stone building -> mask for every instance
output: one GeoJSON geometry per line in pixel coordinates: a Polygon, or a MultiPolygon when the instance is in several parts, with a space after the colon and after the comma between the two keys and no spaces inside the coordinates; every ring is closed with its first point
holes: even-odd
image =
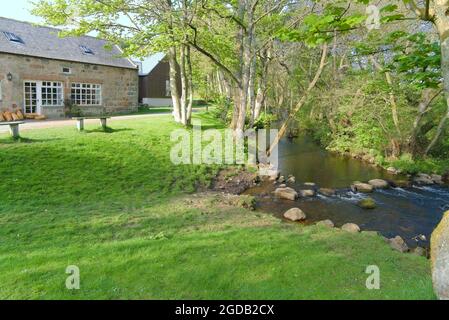
{"type": "Polygon", "coordinates": [[[88,36],[62,38],[58,36],[59,29],[33,25],[33,24],[0,17],[0,111],[15,111],[20,108],[26,115],[30,113],[44,115],[50,118],[61,118],[78,113],[84,115],[115,114],[138,110],[138,66],[130,60],[123,57],[120,48],[114,45],[110,45],[104,40],[88,36]]]}

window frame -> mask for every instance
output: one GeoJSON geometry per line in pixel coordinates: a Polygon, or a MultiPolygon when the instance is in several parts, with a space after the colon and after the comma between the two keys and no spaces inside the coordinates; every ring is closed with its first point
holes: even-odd
{"type": "Polygon", "coordinates": [[[72,73],[72,68],[68,67],[62,67],[62,73],[66,75],[71,75],[72,73]],[[67,69],[68,71],[66,72],[63,70],[67,69]]]}
{"type": "Polygon", "coordinates": [[[71,93],[70,97],[73,104],[79,106],[102,106],[103,102],[102,97],[102,84],[88,83],[71,83],[71,93]],[[95,96],[93,93],[93,90],[95,90],[95,96]],[[95,102],[93,99],[94,95],[95,97],[95,102]],[[92,103],[87,103],[89,101],[92,103]],[[85,92],[82,91],[85,90],[85,92]],[[84,94],[84,99],[83,97],[84,94]]]}
{"type": "Polygon", "coordinates": [[[42,81],[40,84],[41,88],[40,103],[42,107],[60,107],[64,106],[64,86],[62,82],[56,81],[42,81]],[[54,96],[56,93],[57,97],[55,99],[54,96]],[[54,103],[56,100],[56,104],[54,103]],[[50,97],[47,96],[50,95],[50,97]],[[45,94],[45,99],[44,97],[45,94]]]}

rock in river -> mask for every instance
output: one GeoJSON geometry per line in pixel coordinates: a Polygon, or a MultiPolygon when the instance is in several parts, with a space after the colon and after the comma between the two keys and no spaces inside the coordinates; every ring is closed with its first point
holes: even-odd
{"type": "Polygon", "coordinates": [[[399,236],[396,237],[388,240],[391,247],[392,248],[400,252],[404,253],[409,251],[409,249],[407,245],[403,239],[399,236]]]}
{"type": "Polygon", "coordinates": [[[432,179],[434,183],[441,185],[443,185],[444,184],[443,179],[443,177],[441,175],[433,174],[431,175],[431,179],[432,179]]]}
{"type": "Polygon", "coordinates": [[[365,183],[358,182],[354,182],[354,183],[351,187],[352,190],[356,192],[367,193],[371,193],[374,191],[374,187],[372,185],[365,183]]]}
{"type": "Polygon", "coordinates": [[[313,190],[300,190],[300,192],[299,192],[302,198],[303,197],[314,197],[316,194],[317,193],[313,190]]]}
{"type": "Polygon", "coordinates": [[[371,198],[365,198],[367,199],[363,199],[358,202],[358,206],[364,209],[375,209],[377,205],[376,204],[375,200],[371,198]]]}
{"type": "Polygon", "coordinates": [[[322,226],[330,228],[334,228],[335,227],[334,223],[330,220],[324,220],[317,223],[318,226],[322,226]]]}
{"type": "Polygon", "coordinates": [[[306,186],[311,187],[316,187],[316,183],[311,182],[307,182],[303,184],[306,186]]]}
{"type": "Polygon", "coordinates": [[[368,183],[374,187],[376,189],[386,189],[390,187],[390,185],[387,181],[380,179],[372,179],[374,180],[370,180],[368,183]]]}
{"type": "Polygon", "coordinates": [[[420,173],[416,176],[415,176],[413,181],[417,184],[422,185],[430,185],[434,184],[434,182],[430,176],[426,174],[420,173]]]}
{"type": "Polygon", "coordinates": [[[359,226],[353,223],[348,223],[344,225],[343,225],[341,229],[344,231],[352,233],[359,233],[361,231],[359,226]]]}
{"type": "Polygon", "coordinates": [[[284,213],[284,218],[288,219],[288,220],[296,222],[297,221],[302,221],[306,219],[306,215],[305,214],[301,209],[297,208],[293,208],[284,213]]]}
{"type": "Polygon", "coordinates": [[[330,196],[334,196],[336,195],[336,191],[334,189],[326,188],[321,188],[320,190],[319,188],[319,193],[325,196],[332,197],[330,196]]]}
{"type": "Polygon", "coordinates": [[[412,250],[412,254],[419,256],[421,256],[426,257],[427,255],[427,250],[425,248],[421,247],[417,246],[419,247],[416,247],[416,248],[412,250]]]}
{"type": "Polygon", "coordinates": [[[298,198],[298,194],[294,189],[287,187],[285,188],[279,188],[274,191],[275,196],[281,199],[291,200],[293,201],[297,199],[298,198]]]}
{"type": "Polygon", "coordinates": [[[431,241],[431,251],[432,273],[434,288],[436,295],[442,300],[449,300],[449,211],[445,213],[442,221],[432,234],[431,241]]]}

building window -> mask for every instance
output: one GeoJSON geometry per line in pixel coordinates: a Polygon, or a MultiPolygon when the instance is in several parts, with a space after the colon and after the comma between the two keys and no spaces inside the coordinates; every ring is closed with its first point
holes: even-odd
{"type": "Polygon", "coordinates": [[[171,91],[170,80],[166,80],[166,95],[167,97],[171,96],[171,91]]]}
{"type": "Polygon", "coordinates": [[[81,45],[80,48],[84,54],[90,55],[94,55],[94,53],[92,49],[84,45],[81,45]]]}
{"type": "Polygon", "coordinates": [[[71,74],[72,72],[71,68],[65,67],[63,67],[62,70],[63,73],[66,74],[71,74]]]}
{"type": "Polygon", "coordinates": [[[72,103],[76,105],[84,106],[95,105],[102,105],[102,94],[101,85],[97,84],[73,83],[71,86],[71,95],[72,103]]]}
{"type": "Polygon", "coordinates": [[[24,44],[24,42],[20,37],[13,33],[4,31],[3,33],[8,40],[12,42],[17,43],[24,44]]]}
{"type": "Polygon", "coordinates": [[[42,82],[41,92],[42,102],[42,106],[62,106],[64,105],[63,86],[61,82],[42,82]]]}

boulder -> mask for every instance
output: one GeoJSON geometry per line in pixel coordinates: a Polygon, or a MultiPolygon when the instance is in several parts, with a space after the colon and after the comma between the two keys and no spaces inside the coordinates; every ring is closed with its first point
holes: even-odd
{"type": "Polygon", "coordinates": [[[421,185],[430,185],[434,184],[434,182],[430,176],[426,174],[420,173],[416,175],[413,180],[416,184],[421,185]]]}
{"type": "Polygon", "coordinates": [[[351,189],[355,192],[367,193],[371,193],[374,191],[374,187],[371,185],[366,183],[356,182],[351,186],[351,189]]]}
{"type": "Polygon", "coordinates": [[[443,177],[441,175],[433,174],[431,176],[432,181],[437,184],[442,185],[444,184],[443,179],[443,177]]]}
{"type": "Polygon", "coordinates": [[[312,182],[307,182],[303,184],[306,186],[311,187],[316,187],[316,184],[312,182]]]}
{"type": "Polygon", "coordinates": [[[282,184],[278,187],[281,188],[285,188],[288,186],[284,184],[282,184]]]}
{"type": "Polygon", "coordinates": [[[412,187],[412,185],[411,181],[407,180],[394,180],[396,181],[392,182],[393,187],[398,188],[407,188],[412,187]]]}
{"type": "Polygon", "coordinates": [[[301,197],[314,197],[316,194],[315,190],[300,190],[299,193],[301,197]]]}
{"type": "Polygon", "coordinates": [[[359,226],[353,223],[348,223],[344,225],[340,228],[344,231],[352,233],[359,233],[361,231],[359,226]]]}
{"type": "Polygon", "coordinates": [[[398,251],[404,253],[409,251],[409,249],[407,245],[403,239],[399,236],[396,237],[389,240],[390,247],[398,251]]]}
{"type": "Polygon", "coordinates": [[[372,179],[374,180],[370,180],[368,183],[374,187],[376,189],[387,189],[391,186],[390,185],[387,181],[380,179],[372,179]]]}
{"type": "Polygon", "coordinates": [[[427,250],[424,248],[421,247],[417,247],[410,252],[413,254],[419,256],[427,257],[427,250]]]}
{"type": "Polygon", "coordinates": [[[306,219],[306,215],[305,214],[301,209],[297,208],[293,208],[284,213],[284,218],[288,219],[288,220],[296,222],[298,221],[302,221],[306,219]]]}
{"type": "Polygon", "coordinates": [[[320,190],[319,188],[319,193],[325,196],[332,197],[330,196],[335,196],[336,194],[336,190],[328,188],[321,188],[320,190]]]}
{"type": "Polygon", "coordinates": [[[280,176],[278,180],[278,182],[283,184],[284,182],[285,184],[286,180],[284,176],[280,176]]]}
{"type": "Polygon", "coordinates": [[[397,170],[397,169],[393,167],[389,167],[388,169],[387,167],[387,171],[392,174],[396,174],[394,175],[398,174],[399,170],[397,170]]]}
{"type": "Polygon", "coordinates": [[[287,180],[288,185],[289,184],[293,184],[296,183],[296,178],[293,176],[289,176],[287,180]]]}
{"type": "Polygon", "coordinates": [[[269,179],[271,181],[276,181],[278,178],[280,173],[278,171],[274,170],[268,173],[269,179]]]}
{"type": "Polygon", "coordinates": [[[286,188],[279,188],[274,191],[275,196],[281,199],[291,200],[293,201],[297,199],[298,197],[298,193],[293,189],[288,187],[286,188]]]}
{"type": "Polygon", "coordinates": [[[324,220],[317,223],[318,226],[328,227],[329,228],[334,228],[335,226],[334,224],[331,220],[327,219],[329,220],[324,220]]]}
{"type": "Polygon", "coordinates": [[[363,199],[358,202],[358,206],[364,209],[369,209],[367,210],[375,209],[377,206],[375,200],[371,198],[365,198],[367,199],[363,199]]]}
{"type": "Polygon", "coordinates": [[[439,299],[444,300],[449,300],[449,210],[444,216],[438,227],[434,231],[431,238],[431,251],[432,273],[434,289],[439,299]]]}

